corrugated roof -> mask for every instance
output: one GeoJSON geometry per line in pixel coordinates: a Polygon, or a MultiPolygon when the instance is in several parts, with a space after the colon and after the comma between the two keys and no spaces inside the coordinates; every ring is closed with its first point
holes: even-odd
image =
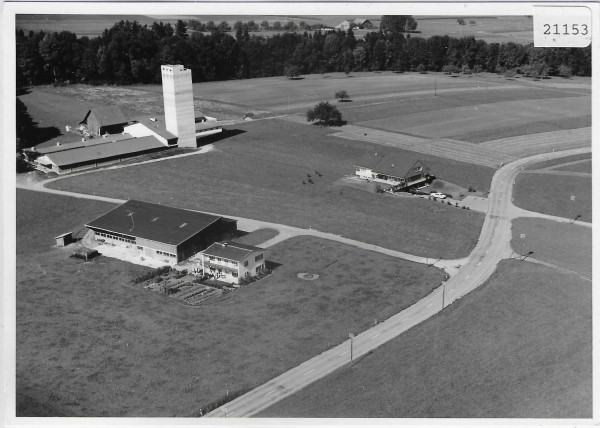
{"type": "Polygon", "coordinates": [[[88,123],[89,116],[92,116],[96,119],[100,126],[106,126],[127,123],[129,120],[118,105],[108,106],[100,107],[89,110],[82,122],[88,123]]]}
{"type": "Polygon", "coordinates": [[[111,143],[117,141],[127,140],[132,138],[132,135],[117,134],[113,134],[113,135],[105,137],[86,139],[86,141],[79,141],[64,143],[58,145],[43,147],[36,148],[36,152],[43,154],[51,153],[69,150],[77,148],[93,146],[95,145],[111,143]]]}
{"type": "Polygon", "coordinates": [[[101,144],[84,147],[76,148],[69,150],[50,153],[46,155],[53,163],[60,167],[81,163],[90,162],[95,160],[99,161],[103,159],[131,154],[142,151],[167,147],[153,136],[148,137],[132,138],[124,140],[105,144],[101,144]]]}
{"type": "Polygon", "coordinates": [[[401,155],[379,153],[367,154],[354,164],[356,166],[369,168],[375,172],[397,177],[405,177],[415,164],[419,163],[428,169],[422,162],[412,157],[407,157],[401,155]]]}
{"type": "Polygon", "coordinates": [[[187,240],[222,218],[220,217],[198,212],[135,200],[130,200],[87,224],[86,227],[97,228],[112,232],[151,240],[172,245],[177,245],[187,240]]]}
{"type": "Polygon", "coordinates": [[[206,249],[202,251],[203,254],[218,257],[225,258],[230,260],[241,261],[249,254],[256,251],[265,251],[261,248],[238,243],[224,242],[217,242],[214,243],[206,249]]]}

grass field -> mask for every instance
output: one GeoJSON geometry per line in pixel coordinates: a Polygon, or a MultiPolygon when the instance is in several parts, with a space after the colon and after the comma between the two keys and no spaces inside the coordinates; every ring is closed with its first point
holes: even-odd
{"type": "Polygon", "coordinates": [[[483,418],[592,418],[592,283],[575,275],[560,272],[544,266],[510,260],[502,262],[496,272],[488,282],[436,316],[413,328],[353,366],[347,366],[260,413],[257,417],[310,417],[483,418]]]}
{"type": "MultiPolygon", "coordinates": [[[[340,185],[337,181],[346,175],[354,175],[353,163],[367,151],[375,152],[382,148],[365,143],[327,137],[328,129],[276,120],[245,123],[242,128],[245,132],[218,143],[215,150],[202,155],[170,160],[149,165],[135,166],[113,171],[102,171],[71,178],[66,178],[50,184],[52,188],[123,198],[133,198],[228,215],[234,215],[330,232],[389,248],[430,257],[458,258],[466,256],[475,245],[483,219],[480,213],[447,207],[417,198],[392,198],[340,185]]],[[[494,170],[439,158],[417,156],[432,168],[439,177],[466,187],[473,186],[480,190],[488,188],[494,170]]],[[[408,156],[416,156],[409,152],[397,151],[408,156]]]]}
{"type": "Polygon", "coordinates": [[[489,43],[504,43],[511,42],[520,44],[533,43],[533,23],[532,18],[523,16],[473,17],[463,16],[468,25],[459,25],[457,21],[458,16],[452,17],[421,17],[417,16],[418,29],[421,33],[414,36],[423,37],[429,37],[442,34],[458,38],[469,36],[473,36],[478,39],[484,40],[489,43]],[[469,23],[474,20],[474,24],[469,23]]]}
{"type": "Polygon", "coordinates": [[[574,155],[545,161],[530,165],[525,170],[536,170],[548,168],[553,168],[557,167],[566,163],[578,161],[588,159],[591,161],[591,153],[584,153],[582,154],[574,155]]]}
{"type": "MultiPolygon", "coordinates": [[[[591,103],[585,79],[561,80],[560,84],[552,80],[541,84],[524,79],[508,81],[489,74],[467,77],[452,78],[443,74],[415,74],[373,73],[361,72],[348,77],[343,73],[306,76],[302,79],[293,81],[281,77],[234,81],[198,83],[193,85],[196,110],[223,120],[242,118],[248,112],[260,117],[270,114],[303,113],[321,99],[335,102],[334,95],[337,90],[347,90],[353,102],[338,105],[348,123],[411,134],[432,137],[449,137],[478,143],[489,140],[532,133],[589,126],[591,119],[591,103]],[[437,96],[432,95],[436,85],[437,96]]],[[[117,104],[132,112],[159,116],[163,114],[161,85],[136,85],[127,87],[72,85],[56,88],[49,86],[34,89],[48,94],[49,103],[61,105],[59,96],[98,105],[117,104]]],[[[57,122],[60,127],[79,116],[66,111],[57,122]]]]}
{"type": "Polygon", "coordinates": [[[550,220],[530,218],[518,218],[513,221],[511,244],[516,253],[526,254],[530,251],[534,252],[531,256],[536,259],[576,272],[588,278],[592,277],[592,232],[590,228],[574,224],[558,223],[550,220]],[[525,234],[525,239],[520,239],[520,234],[525,234]]]}
{"type": "Polygon", "coordinates": [[[17,217],[17,407],[19,416],[53,415],[88,416],[188,416],[229,392],[254,387],[346,339],[348,328],[358,332],[368,328],[376,319],[383,320],[419,299],[440,284],[445,275],[439,270],[333,242],[309,237],[297,237],[268,249],[267,260],[279,265],[268,278],[200,307],[182,306],[163,296],[128,284],[130,280],[148,269],[103,257],[87,264],[70,258],[70,249],[53,248],[53,237],[62,232],[79,228],[86,221],[111,208],[111,204],[18,190],[17,217]],[[316,273],[321,276],[315,281],[303,281],[295,275],[300,272],[316,273]]]}
{"type": "Polygon", "coordinates": [[[532,211],[573,219],[576,215],[581,215],[579,221],[592,222],[592,182],[591,177],[565,176],[545,174],[529,173],[518,175],[514,189],[514,205],[532,211]],[[573,195],[576,200],[570,200],[573,195]]]}
{"type": "MultiPolygon", "coordinates": [[[[487,94],[491,102],[476,105],[437,109],[423,112],[395,115],[392,110],[389,117],[358,122],[364,126],[378,128],[415,135],[436,138],[443,137],[469,141],[472,134],[475,142],[498,139],[507,136],[503,130],[518,129],[519,135],[530,133],[528,125],[543,123],[545,131],[569,128],[569,122],[573,122],[572,128],[591,125],[591,101],[590,97],[577,96],[560,98],[560,103],[555,98],[552,92],[553,98],[543,99],[523,99],[515,101],[496,101],[493,95],[487,94]],[[557,122],[553,127],[547,124],[557,122]],[[583,121],[577,120],[583,117],[583,121]]],[[[460,93],[457,98],[464,97],[460,93]]]]}
{"type": "Polygon", "coordinates": [[[555,170],[560,171],[578,172],[591,174],[592,172],[592,164],[591,159],[589,160],[559,167],[555,168],[555,170]]]}

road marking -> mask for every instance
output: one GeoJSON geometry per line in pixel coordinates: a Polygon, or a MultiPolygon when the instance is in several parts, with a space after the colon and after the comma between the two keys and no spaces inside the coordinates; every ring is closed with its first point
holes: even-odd
{"type": "Polygon", "coordinates": [[[234,413],[236,412],[229,412],[225,414],[228,416],[230,416],[234,413]]]}
{"type": "Polygon", "coordinates": [[[266,394],[265,393],[265,397],[270,395],[271,394],[277,390],[275,389],[273,390],[272,390],[266,394]]]}
{"type": "Polygon", "coordinates": [[[311,370],[305,373],[304,376],[305,376],[314,371],[315,371],[315,369],[311,369],[311,370]]]}
{"type": "Polygon", "coordinates": [[[430,304],[429,304],[426,306],[427,308],[433,305],[432,304],[431,302],[430,304]]]}
{"type": "Polygon", "coordinates": [[[381,333],[378,333],[372,337],[374,339],[379,336],[380,336],[381,333]]]}
{"type": "Polygon", "coordinates": [[[449,294],[455,291],[453,290],[455,289],[450,289],[452,290],[449,290],[448,294],[449,292],[449,294]]]}
{"type": "Polygon", "coordinates": [[[469,275],[467,275],[466,278],[467,279],[471,276],[469,275]]]}
{"type": "Polygon", "coordinates": [[[340,356],[344,356],[345,355],[350,351],[345,351],[345,352],[339,355],[340,356]]]}

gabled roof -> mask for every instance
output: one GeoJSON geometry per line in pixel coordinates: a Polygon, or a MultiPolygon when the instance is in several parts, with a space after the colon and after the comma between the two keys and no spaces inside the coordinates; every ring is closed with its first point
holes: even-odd
{"type": "Polygon", "coordinates": [[[353,20],[353,23],[360,26],[367,22],[371,22],[370,21],[369,19],[359,18],[357,18],[353,20]]]}
{"type": "Polygon", "coordinates": [[[85,227],[96,228],[125,235],[141,238],[177,246],[223,218],[203,213],[135,200],[130,200],[125,203],[94,220],[88,223],[85,227]]]}
{"type": "Polygon", "coordinates": [[[74,148],[70,150],[66,150],[52,153],[47,153],[45,156],[53,163],[59,167],[65,167],[70,165],[94,161],[95,160],[100,161],[103,159],[127,155],[139,152],[167,147],[153,136],[148,137],[131,138],[119,141],[115,141],[106,143],[74,148]]]}
{"type": "Polygon", "coordinates": [[[79,123],[87,123],[89,116],[93,116],[99,124],[101,126],[107,126],[127,123],[129,120],[125,115],[119,106],[115,105],[110,106],[106,106],[92,109],[88,111],[84,119],[79,123]]]}
{"type": "Polygon", "coordinates": [[[368,153],[356,162],[354,166],[368,168],[375,172],[396,177],[405,177],[414,166],[418,164],[422,165],[425,169],[430,170],[423,162],[412,157],[409,157],[402,155],[378,153],[368,153]]]}
{"type": "Polygon", "coordinates": [[[56,145],[44,147],[35,147],[36,152],[41,154],[45,154],[63,151],[70,150],[77,148],[86,147],[102,144],[106,144],[118,141],[126,140],[133,138],[129,135],[119,134],[114,134],[109,136],[96,138],[87,139],[84,141],[79,141],[63,143],[56,145]]]}
{"type": "Polygon", "coordinates": [[[202,251],[203,254],[218,257],[224,258],[229,260],[240,261],[246,258],[250,254],[254,252],[264,251],[263,248],[232,242],[218,242],[214,243],[206,249],[202,251]]]}
{"type": "Polygon", "coordinates": [[[167,140],[172,140],[178,138],[174,135],[166,130],[166,126],[164,121],[159,118],[155,118],[154,121],[147,117],[137,117],[132,120],[141,124],[167,140]]]}

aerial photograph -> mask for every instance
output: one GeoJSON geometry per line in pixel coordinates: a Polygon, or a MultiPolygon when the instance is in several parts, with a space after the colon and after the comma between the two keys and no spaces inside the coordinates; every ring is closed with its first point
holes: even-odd
{"type": "Polygon", "coordinates": [[[534,47],[533,16],[387,15],[150,15],[136,14],[16,14],[14,22],[16,124],[16,190],[16,248],[14,401],[8,405],[18,418],[185,418],[208,424],[207,418],[260,418],[267,422],[285,418],[562,419],[592,421],[592,48],[534,47]]]}

